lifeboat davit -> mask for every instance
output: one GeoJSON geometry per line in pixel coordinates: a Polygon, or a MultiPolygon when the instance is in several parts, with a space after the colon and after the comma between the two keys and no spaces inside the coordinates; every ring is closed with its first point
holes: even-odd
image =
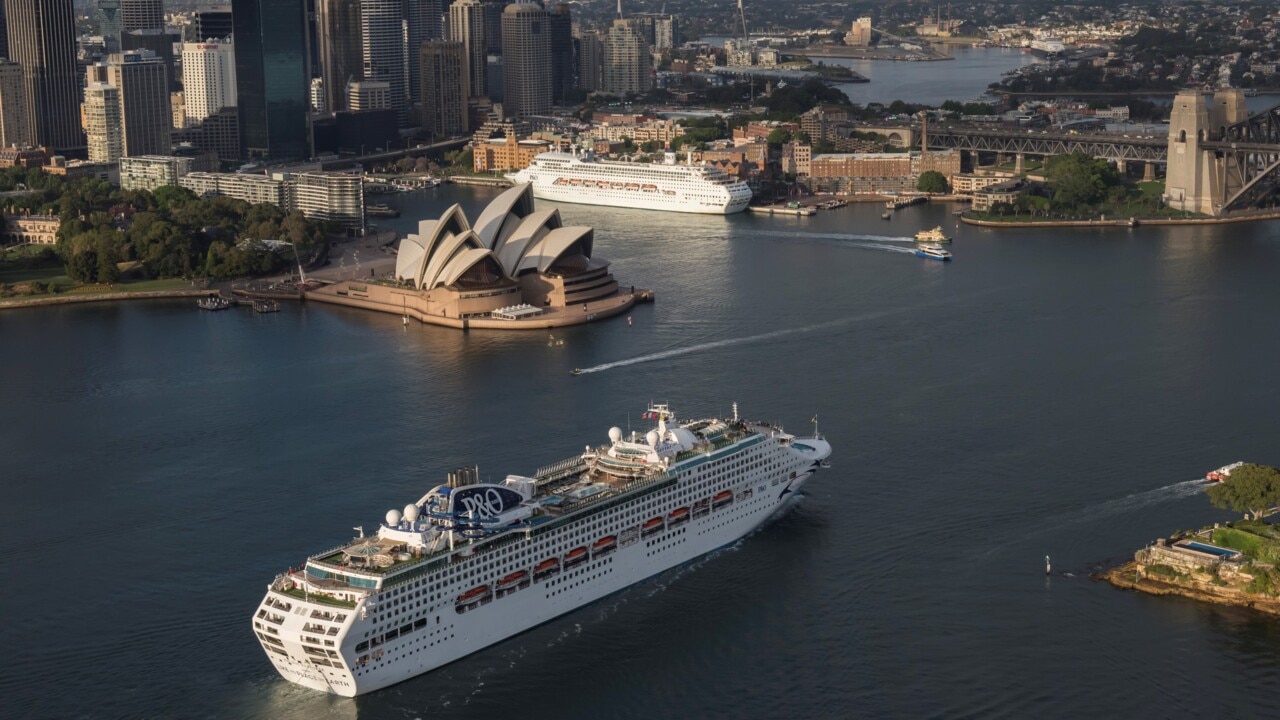
{"type": "Polygon", "coordinates": [[[689,518],[689,508],[681,507],[671,512],[668,517],[668,525],[675,525],[687,521],[689,518]]]}
{"type": "Polygon", "coordinates": [[[550,571],[559,567],[559,558],[550,558],[539,563],[535,568],[535,573],[541,573],[550,571]]]}
{"type": "Polygon", "coordinates": [[[593,544],[592,549],[594,551],[599,551],[616,545],[617,539],[615,535],[609,535],[598,540],[593,544]]]}
{"type": "Polygon", "coordinates": [[[645,522],[642,527],[641,532],[642,537],[653,534],[662,530],[664,526],[664,521],[662,517],[655,517],[645,522]]]}
{"type": "Polygon", "coordinates": [[[719,507],[727,504],[732,501],[733,496],[731,491],[722,491],[713,498],[712,505],[714,507],[719,507]]]}

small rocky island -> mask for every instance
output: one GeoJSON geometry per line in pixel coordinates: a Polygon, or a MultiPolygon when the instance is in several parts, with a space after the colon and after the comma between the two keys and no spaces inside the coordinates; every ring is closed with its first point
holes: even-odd
{"type": "Polygon", "coordinates": [[[1265,521],[1280,505],[1280,469],[1254,464],[1240,464],[1230,469],[1206,492],[1215,506],[1244,513],[1244,520],[1176,533],[1171,537],[1157,539],[1154,543],[1136,552],[1133,560],[1098,576],[1118,587],[1159,595],[1179,595],[1201,601],[1249,608],[1280,616],[1280,527],[1265,521]]]}

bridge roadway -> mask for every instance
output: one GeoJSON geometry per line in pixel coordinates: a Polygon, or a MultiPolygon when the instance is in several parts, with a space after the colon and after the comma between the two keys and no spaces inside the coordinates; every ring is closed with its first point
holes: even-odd
{"type": "MultiPolygon", "coordinates": [[[[1069,133],[1035,130],[1001,130],[971,127],[945,126],[929,126],[928,131],[928,144],[931,149],[958,149],[973,152],[988,152],[1042,156],[1049,156],[1078,152],[1109,160],[1160,163],[1167,162],[1168,139],[1164,137],[1128,136],[1112,133],[1069,133]]],[[[1212,143],[1205,143],[1204,147],[1209,148],[1212,143]]]]}

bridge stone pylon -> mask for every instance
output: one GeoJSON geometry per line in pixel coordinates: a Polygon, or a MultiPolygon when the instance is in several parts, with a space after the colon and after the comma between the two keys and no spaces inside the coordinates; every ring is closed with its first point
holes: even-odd
{"type": "Polygon", "coordinates": [[[1248,113],[1244,93],[1238,89],[1223,89],[1213,94],[1211,106],[1206,103],[1204,94],[1197,90],[1183,90],[1175,97],[1169,124],[1165,201],[1171,208],[1217,216],[1222,210],[1225,202],[1226,164],[1223,157],[1204,145],[1222,140],[1229,127],[1248,119],[1248,113]]]}

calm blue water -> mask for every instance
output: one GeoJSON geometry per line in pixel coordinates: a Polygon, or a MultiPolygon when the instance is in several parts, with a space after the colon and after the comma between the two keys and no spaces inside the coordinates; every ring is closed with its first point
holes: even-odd
{"type": "MultiPolygon", "coordinates": [[[[1236,458],[1279,464],[1274,373],[1280,226],[1001,233],[958,227],[950,264],[912,257],[904,240],[921,228],[953,225],[949,207],[914,207],[885,222],[872,204],[803,218],[695,217],[564,205],[565,221],[595,225],[597,254],[611,259],[621,282],[655,289],[658,303],[636,309],[634,327],[618,320],[554,333],[509,334],[401,325],[400,317],[311,305],[268,315],[199,312],[188,301],[101,305],[0,313],[6,422],[0,437],[6,492],[0,538],[7,662],[0,678],[5,717],[555,717],[779,717],[932,716],[1075,717],[1270,716],[1280,672],[1280,623],[1241,612],[1117,591],[1086,578],[1091,568],[1121,559],[1161,534],[1228,517],[1210,508],[1197,477],[1236,458]],[[604,438],[609,425],[634,425],[649,399],[666,400],[685,415],[742,412],[804,431],[815,414],[835,448],[832,470],[817,476],[793,512],[736,546],[410,682],[354,702],[290,687],[275,676],[250,630],[250,614],[274,574],[418,497],[452,468],[475,461],[488,477],[530,470],[604,438]],[[1059,574],[1044,577],[1046,553],[1059,574]]],[[[457,200],[473,213],[492,191],[448,188],[392,198],[406,209],[402,227],[457,200]]]]}

